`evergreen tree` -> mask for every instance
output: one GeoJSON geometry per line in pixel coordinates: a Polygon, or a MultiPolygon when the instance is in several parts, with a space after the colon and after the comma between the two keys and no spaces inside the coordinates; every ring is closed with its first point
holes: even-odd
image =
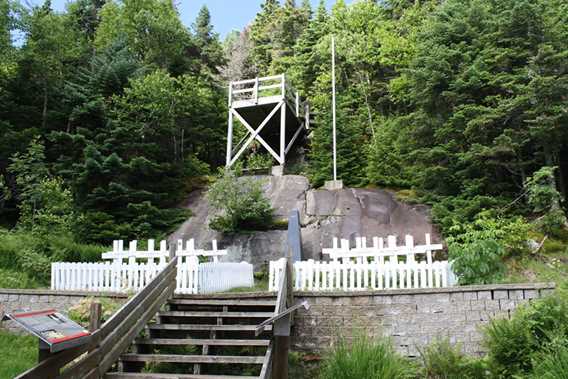
{"type": "Polygon", "coordinates": [[[218,69],[225,63],[225,57],[217,34],[213,32],[213,26],[211,23],[211,18],[208,8],[204,5],[200,10],[193,27],[195,33],[196,43],[201,53],[201,58],[212,72],[218,73],[218,69]]]}
{"type": "Polygon", "coordinates": [[[176,75],[188,72],[197,72],[201,69],[202,63],[199,59],[201,55],[200,51],[188,30],[182,23],[174,4],[169,0],[126,0],[119,2],[115,0],[109,0],[103,7],[100,13],[101,21],[95,36],[95,46],[104,51],[119,40],[125,40],[127,46],[137,59],[156,68],[166,69],[176,75]]]}
{"type": "Polygon", "coordinates": [[[270,70],[272,74],[286,73],[293,64],[294,47],[296,42],[303,30],[307,27],[306,12],[304,8],[300,9],[296,7],[295,0],[286,0],[283,7],[279,11],[273,26],[272,47],[272,53],[271,66],[270,70]]]}
{"type": "Polygon", "coordinates": [[[320,0],[314,19],[309,24],[298,39],[294,49],[294,61],[292,66],[289,71],[295,85],[302,95],[307,96],[311,94],[314,81],[318,74],[323,63],[323,57],[318,52],[318,46],[320,43],[329,32],[328,18],[329,18],[325,4],[325,0],[320,0]]]}
{"type": "Polygon", "coordinates": [[[274,23],[280,8],[278,0],[266,0],[261,6],[261,11],[256,15],[255,19],[250,28],[250,37],[253,45],[252,50],[252,60],[255,66],[255,71],[260,75],[266,75],[269,71],[272,61],[272,54],[271,47],[274,31],[274,23]]]}
{"type": "Polygon", "coordinates": [[[78,0],[69,4],[68,9],[71,18],[74,19],[78,27],[87,37],[91,43],[94,39],[96,30],[100,22],[100,12],[106,1],[107,0],[78,0]]]}

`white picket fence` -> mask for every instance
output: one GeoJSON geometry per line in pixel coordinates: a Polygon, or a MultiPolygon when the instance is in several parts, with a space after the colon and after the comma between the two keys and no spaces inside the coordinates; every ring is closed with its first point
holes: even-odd
{"type": "Polygon", "coordinates": [[[244,287],[254,287],[254,282],[253,265],[245,262],[237,263],[228,263],[218,264],[214,263],[204,263],[199,265],[199,283],[200,293],[211,293],[224,291],[231,288],[244,287]]]}
{"type": "MultiPolygon", "coordinates": [[[[413,236],[406,236],[404,246],[396,246],[396,237],[390,235],[387,239],[388,245],[384,246],[383,240],[377,237],[373,238],[373,247],[366,247],[366,238],[356,238],[356,248],[350,248],[348,240],[342,240],[340,248],[335,237],[332,249],[323,249],[322,253],[330,256],[331,262],[321,262],[312,260],[295,262],[293,266],[294,289],[308,291],[352,291],[394,289],[427,288],[436,288],[454,285],[456,281],[450,265],[447,261],[432,261],[432,252],[443,248],[441,244],[430,244],[430,235],[426,235],[426,245],[415,246],[413,236]],[[425,257],[421,262],[417,261],[422,253],[425,257]]],[[[283,268],[283,260],[269,262],[269,291],[275,291],[278,287],[283,268]]]]}
{"type": "MultiPolygon", "coordinates": [[[[453,283],[449,264],[447,261],[435,262],[429,264],[425,262],[397,263],[386,262],[382,265],[374,263],[357,263],[323,262],[310,260],[293,263],[294,290],[307,291],[331,291],[335,290],[348,291],[378,290],[387,289],[432,288],[446,287],[453,283]]],[[[276,291],[282,274],[283,261],[270,261],[269,290],[276,291]]]]}
{"type": "Polygon", "coordinates": [[[141,289],[153,279],[165,266],[165,264],[139,263],[130,263],[126,264],[106,262],[104,263],[52,263],[51,268],[51,289],[56,290],[75,290],[101,292],[105,291],[116,292],[137,291],[141,289]]]}
{"type": "MultiPolygon", "coordinates": [[[[148,250],[143,251],[137,250],[137,241],[130,241],[128,250],[125,250],[123,241],[113,241],[113,251],[102,254],[102,258],[113,262],[95,263],[52,263],[51,270],[51,289],[56,290],[75,290],[100,292],[104,291],[121,292],[135,292],[140,290],[147,284],[166,266],[169,259],[169,251],[165,241],[161,241],[159,250],[155,250],[154,240],[148,240],[148,250]]],[[[191,294],[225,291],[237,287],[250,287],[254,286],[253,266],[245,262],[239,263],[219,262],[219,257],[227,254],[227,250],[219,250],[215,239],[212,244],[212,250],[195,249],[195,244],[192,238],[184,244],[181,240],[177,242],[177,250],[178,262],[176,284],[176,293],[191,294]],[[206,262],[200,263],[199,257],[212,258],[214,262],[206,262]]]]}

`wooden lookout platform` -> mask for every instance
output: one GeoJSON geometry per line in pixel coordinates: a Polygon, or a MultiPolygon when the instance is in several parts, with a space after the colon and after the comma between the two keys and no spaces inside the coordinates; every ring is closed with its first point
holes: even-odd
{"type": "Polygon", "coordinates": [[[288,154],[300,134],[309,128],[310,107],[307,101],[302,101],[299,95],[288,83],[284,74],[232,82],[229,86],[229,112],[227,144],[226,166],[231,167],[256,139],[276,160],[280,165],[284,165],[288,154]],[[246,134],[236,145],[233,140],[236,135],[242,135],[235,132],[235,117],[246,129],[246,134]]]}

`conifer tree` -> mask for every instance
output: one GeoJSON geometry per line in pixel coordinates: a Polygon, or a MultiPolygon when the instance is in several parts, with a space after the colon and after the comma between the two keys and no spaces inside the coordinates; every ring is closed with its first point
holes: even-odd
{"type": "Polygon", "coordinates": [[[320,0],[315,16],[309,23],[307,28],[303,31],[294,48],[294,61],[290,71],[291,76],[297,89],[305,96],[310,96],[314,81],[318,74],[322,63],[322,58],[318,51],[318,46],[322,40],[329,32],[328,18],[329,18],[325,4],[325,0],[320,0]]]}
{"type": "Polygon", "coordinates": [[[213,26],[211,23],[210,13],[206,5],[203,5],[193,25],[197,46],[200,50],[201,58],[212,72],[217,73],[219,69],[225,62],[225,56],[217,34],[213,30],[213,26]]]}
{"type": "Polygon", "coordinates": [[[253,44],[252,51],[252,60],[256,68],[256,72],[260,75],[267,75],[272,61],[272,54],[271,45],[273,40],[274,24],[277,14],[280,8],[278,0],[266,0],[261,6],[261,11],[257,14],[253,23],[250,29],[250,37],[253,44]]]}

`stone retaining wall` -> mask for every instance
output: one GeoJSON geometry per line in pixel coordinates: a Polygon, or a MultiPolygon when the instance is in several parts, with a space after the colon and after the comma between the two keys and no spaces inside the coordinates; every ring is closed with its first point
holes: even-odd
{"type": "MultiPolygon", "coordinates": [[[[389,336],[399,352],[408,356],[417,356],[419,349],[438,339],[446,338],[452,343],[461,343],[465,353],[476,355],[483,354],[481,328],[495,317],[509,318],[518,306],[551,293],[555,287],[553,283],[525,284],[456,287],[440,289],[390,290],[348,293],[338,292],[331,293],[295,292],[296,302],[306,299],[310,304],[310,310],[301,309],[296,313],[292,339],[293,349],[301,351],[321,352],[330,347],[335,339],[341,335],[347,338],[360,334],[371,336],[389,336]]],[[[10,290],[0,289],[0,305],[5,312],[54,308],[64,312],[86,297],[108,297],[120,301],[127,300],[124,294],[80,292],[70,292],[43,290],[10,290]]],[[[274,293],[263,293],[219,294],[205,296],[216,298],[274,298],[274,293]]],[[[4,323],[3,328],[14,329],[10,323],[4,323]]],[[[197,299],[205,295],[191,295],[197,299]]]]}
{"type": "Polygon", "coordinates": [[[487,324],[491,318],[500,317],[508,318],[519,305],[543,296],[554,290],[554,283],[540,284],[469,286],[441,289],[395,290],[353,293],[295,293],[297,300],[307,299],[311,306],[309,310],[302,309],[296,313],[294,334],[292,340],[294,350],[321,351],[329,347],[339,335],[349,338],[355,335],[379,336],[383,335],[390,336],[397,350],[406,356],[418,356],[418,349],[438,339],[448,338],[451,343],[461,343],[464,352],[474,355],[483,354],[481,327],[487,324]]]}
{"type": "MultiPolygon", "coordinates": [[[[76,291],[29,290],[23,289],[0,289],[0,312],[9,313],[17,311],[32,311],[52,308],[65,313],[70,308],[77,304],[86,297],[105,297],[122,302],[126,301],[127,296],[123,294],[111,293],[103,293],[76,291]]],[[[11,322],[2,322],[0,328],[18,332],[18,328],[11,322]]]]}

